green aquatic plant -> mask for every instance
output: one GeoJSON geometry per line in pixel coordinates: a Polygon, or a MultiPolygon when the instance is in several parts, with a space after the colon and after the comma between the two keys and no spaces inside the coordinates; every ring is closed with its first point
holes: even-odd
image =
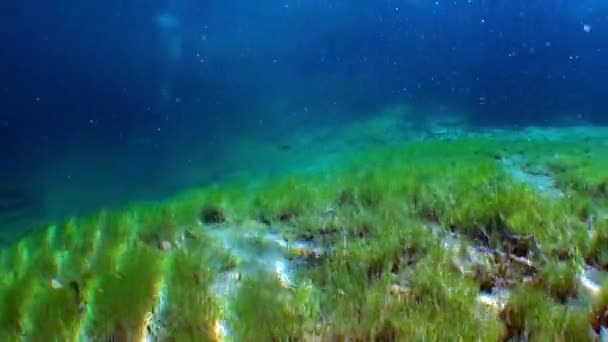
{"type": "Polygon", "coordinates": [[[177,220],[174,207],[169,205],[160,205],[158,206],[152,206],[138,210],[139,214],[137,234],[138,238],[145,243],[151,246],[162,250],[171,248],[176,242],[183,232],[184,227],[179,227],[177,220]]]}
{"type": "Polygon", "coordinates": [[[602,220],[597,220],[593,226],[592,237],[591,242],[585,256],[585,261],[589,264],[605,270],[608,269],[608,219],[604,219],[602,220]]]}
{"type": "Polygon", "coordinates": [[[432,244],[433,237],[431,229],[414,220],[403,217],[398,220],[379,218],[374,224],[374,228],[364,240],[357,240],[358,234],[351,241],[352,246],[347,246],[349,255],[366,267],[368,278],[378,278],[389,272],[395,274],[405,271],[412,266],[426,254],[432,244]]]}
{"type": "Polygon", "coordinates": [[[182,341],[211,341],[219,339],[215,332],[220,313],[218,305],[212,291],[215,273],[206,261],[207,257],[203,250],[195,249],[190,251],[178,250],[172,255],[168,269],[168,276],[165,282],[167,297],[163,300],[167,302],[165,311],[161,313],[165,325],[163,340],[182,341]]]}
{"type": "Polygon", "coordinates": [[[251,217],[249,210],[250,195],[248,189],[252,185],[240,183],[228,184],[222,186],[215,186],[208,188],[198,205],[196,216],[199,221],[205,225],[214,225],[223,223],[238,224],[242,221],[251,217]]]}
{"type": "MultiPolygon", "coordinates": [[[[184,231],[184,239],[181,246],[175,250],[176,254],[180,251],[186,252],[194,258],[199,257],[198,263],[204,263],[209,269],[210,273],[215,274],[230,271],[237,267],[240,261],[238,258],[222,245],[221,241],[217,241],[212,238],[202,230],[189,230],[184,231]]],[[[235,237],[240,237],[236,232],[235,237]]],[[[231,239],[231,243],[235,243],[231,239]]]]}
{"type": "Polygon", "coordinates": [[[146,323],[147,316],[152,310],[158,298],[161,284],[162,258],[158,250],[136,242],[121,256],[120,261],[116,268],[100,274],[89,303],[87,335],[99,339],[112,337],[134,339],[141,337],[146,323]]]}
{"type": "Polygon", "coordinates": [[[100,271],[92,268],[92,262],[98,253],[102,238],[102,232],[104,228],[106,218],[109,214],[105,211],[101,211],[86,218],[80,219],[71,218],[65,224],[58,226],[55,239],[55,256],[58,261],[58,271],[54,278],[61,282],[66,286],[70,285],[81,296],[85,293],[95,272],[100,271]]]}
{"type": "Polygon", "coordinates": [[[512,214],[508,219],[506,223],[511,231],[522,232],[522,236],[533,237],[535,252],[563,260],[570,259],[582,259],[582,255],[587,248],[589,241],[587,230],[584,223],[573,214],[571,209],[566,201],[553,201],[539,197],[537,202],[529,202],[512,214]]]}
{"type": "Polygon", "coordinates": [[[354,239],[345,245],[337,244],[325,262],[311,272],[313,283],[318,286],[321,294],[320,309],[326,322],[322,333],[334,338],[371,339],[394,336],[398,328],[394,324],[393,318],[387,308],[391,301],[388,291],[391,287],[391,282],[398,273],[408,273],[408,268],[413,268],[418,259],[422,258],[430,245],[430,232],[417,222],[391,225],[385,220],[367,239],[354,239]]]}
{"type": "Polygon", "coordinates": [[[196,188],[198,189],[192,189],[179,194],[175,197],[163,203],[166,205],[171,205],[174,213],[175,222],[180,226],[191,227],[199,224],[199,214],[201,207],[201,203],[203,203],[208,190],[196,188]]]}
{"type": "MultiPolygon", "coordinates": [[[[344,278],[338,281],[336,285],[341,284],[337,289],[328,293],[336,296],[335,300],[331,302],[331,309],[328,305],[325,309],[328,313],[327,321],[325,329],[325,333],[335,339],[373,340],[377,340],[383,337],[393,337],[395,334],[395,329],[392,325],[390,318],[386,311],[387,299],[387,279],[385,278],[377,281],[364,287],[350,286],[342,281],[347,279],[345,274],[344,278]]],[[[323,299],[328,300],[326,295],[323,299]]]]}
{"type": "MultiPolygon", "coordinates": [[[[300,339],[400,340],[422,338],[430,340],[498,340],[524,336],[538,340],[589,340],[586,308],[571,305],[578,291],[577,271],[583,262],[604,269],[608,263],[605,213],[608,209],[605,197],[606,160],[597,141],[540,139],[529,141],[520,137],[474,137],[451,141],[429,140],[358,151],[330,170],[270,177],[266,180],[227,183],[191,190],[161,203],[138,204],[113,212],[104,211],[84,218],[72,218],[23,237],[19,243],[0,251],[0,335],[19,340],[21,333],[34,340],[50,336],[70,340],[81,325],[89,338],[140,338],[152,310],[160,320],[161,340],[216,340],[220,319],[227,318],[235,340],[273,340],[300,339]],[[313,247],[287,249],[286,254],[297,268],[289,288],[273,275],[245,278],[235,296],[215,298],[216,287],[238,284],[238,278],[224,281],[223,277],[256,262],[231,253],[228,247],[263,255],[277,247],[267,237],[268,229],[290,242],[304,240],[313,247]],[[477,303],[480,287],[491,291],[501,275],[515,291],[506,308],[498,318],[477,303]],[[533,185],[516,181],[504,164],[514,157],[525,171],[553,177],[563,196],[546,195],[533,185]],[[462,243],[488,254],[494,262],[470,277],[465,262],[474,255],[454,256],[456,246],[462,243]],[[534,278],[530,285],[516,286],[526,275],[534,278]]],[[[591,319],[594,329],[604,317],[606,305],[597,302],[591,319]]]]}
{"type": "Polygon", "coordinates": [[[536,286],[543,289],[553,298],[560,303],[564,304],[578,295],[578,288],[579,284],[578,277],[578,269],[577,265],[570,261],[551,261],[546,265],[545,265],[537,278],[534,282],[536,286]]]}
{"type": "Polygon", "coordinates": [[[506,328],[505,340],[521,338],[532,340],[588,340],[592,337],[588,322],[585,318],[585,311],[567,306],[555,304],[545,293],[529,286],[521,286],[514,291],[500,316],[506,328]]]}
{"type": "Polygon", "coordinates": [[[332,210],[320,213],[311,212],[300,217],[294,226],[279,226],[282,234],[289,236],[295,239],[310,241],[314,240],[321,244],[333,243],[338,236],[343,233],[344,222],[346,214],[339,210],[337,211],[332,209],[332,210]]]}
{"type": "Polygon", "coordinates": [[[306,313],[310,311],[305,308],[306,303],[298,302],[298,292],[282,286],[280,279],[270,274],[252,278],[244,278],[236,295],[229,308],[231,320],[230,329],[236,340],[243,341],[277,341],[302,338],[304,334],[303,327],[307,318],[306,313]]]}
{"type": "Polygon", "coordinates": [[[479,314],[475,299],[477,292],[475,284],[450,268],[446,256],[440,246],[428,240],[426,253],[421,256],[421,260],[402,269],[398,278],[404,283],[394,283],[395,278],[390,267],[385,269],[378,277],[371,278],[367,277],[367,268],[360,255],[348,253],[342,256],[334,256],[322,280],[317,280],[321,285],[323,296],[322,307],[327,317],[327,326],[324,334],[335,338],[361,340],[398,340],[410,338],[427,338],[444,340],[476,338],[496,340],[501,332],[500,324],[489,315],[479,314]],[[458,317],[458,324],[454,324],[454,317],[458,317]]]}
{"type": "Polygon", "coordinates": [[[409,279],[409,295],[404,297],[403,303],[396,307],[395,320],[400,336],[421,336],[445,340],[472,339],[495,340],[502,334],[502,328],[496,319],[490,314],[482,312],[476,301],[478,293],[478,287],[475,283],[454,270],[450,265],[444,250],[436,245],[415,267],[409,279]],[[457,324],[452,324],[454,317],[458,317],[457,324]],[[450,329],[441,328],[450,326],[450,329]]]}
{"type": "Polygon", "coordinates": [[[10,280],[4,279],[0,281],[0,335],[10,341],[19,341],[21,337],[26,331],[27,320],[31,303],[36,289],[36,283],[38,279],[35,275],[28,274],[10,280]]]}
{"type": "Polygon", "coordinates": [[[71,217],[63,223],[59,225],[54,225],[48,229],[47,238],[49,241],[55,248],[64,250],[73,249],[75,244],[79,242],[81,235],[80,230],[83,226],[76,217],[71,217]]]}
{"type": "Polygon", "coordinates": [[[301,216],[314,208],[315,204],[316,189],[312,184],[302,179],[298,179],[294,176],[280,181],[276,184],[269,186],[259,191],[254,200],[254,205],[259,211],[259,217],[264,222],[288,222],[301,216]]]}
{"type": "Polygon", "coordinates": [[[367,170],[358,176],[359,182],[354,185],[354,199],[356,204],[361,208],[367,208],[374,209],[381,205],[386,196],[385,195],[389,191],[391,183],[390,179],[384,178],[384,172],[374,168],[374,169],[367,170]]]}
{"type": "Polygon", "coordinates": [[[568,206],[567,210],[575,217],[579,219],[582,222],[587,222],[590,218],[594,217],[598,208],[601,204],[601,202],[588,196],[583,195],[577,192],[570,189],[564,190],[564,198],[563,200],[564,204],[568,206]]]}
{"type": "Polygon", "coordinates": [[[35,341],[46,340],[73,340],[77,338],[79,325],[83,307],[83,302],[78,288],[73,283],[67,284],[43,282],[39,284],[32,304],[28,313],[28,319],[31,325],[25,333],[28,339],[35,341]]]}
{"type": "Polygon", "coordinates": [[[548,169],[552,171],[559,187],[563,189],[568,189],[596,198],[600,198],[608,193],[608,175],[607,171],[608,163],[608,159],[605,155],[605,151],[599,147],[591,146],[579,145],[578,150],[566,150],[565,153],[555,153],[549,158],[545,157],[544,162],[548,169]]]}
{"type": "Polygon", "coordinates": [[[100,231],[95,254],[90,259],[90,267],[98,274],[105,274],[115,272],[119,260],[121,256],[134,241],[138,227],[137,224],[136,212],[132,210],[123,210],[125,211],[109,214],[107,220],[100,231]]]}
{"type": "Polygon", "coordinates": [[[200,224],[209,225],[224,223],[236,224],[243,220],[251,217],[250,212],[250,189],[253,182],[244,183],[236,181],[232,183],[214,184],[203,188],[190,190],[180,194],[165,203],[172,206],[175,213],[176,220],[180,226],[194,227],[200,224]]]}
{"type": "Polygon", "coordinates": [[[54,247],[58,250],[62,250],[72,252],[84,256],[91,256],[95,251],[96,244],[100,236],[100,232],[104,227],[105,221],[109,213],[106,211],[101,211],[88,217],[80,219],[75,218],[71,218],[63,224],[57,227],[54,247]]]}
{"type": "Polygon", "coordinates": [[[40,230],[24,238],[16,245],[12,249],[7,256],[7,261],[11,262],[9,272],[14,274],[15,278],[30,276],[34,275],[49,280],[58,275],[59,271],[60,261],[59,257],[46,237],[45,231],[40,230]]]}

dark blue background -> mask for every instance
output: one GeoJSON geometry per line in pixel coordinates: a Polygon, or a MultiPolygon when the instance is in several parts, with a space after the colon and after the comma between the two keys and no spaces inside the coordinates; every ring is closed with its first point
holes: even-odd
{"type": "Polygon", "coordinates": [[[608,5],[599,0],[400,0],[200,1],[188,0],[158,1],[150,0],[62,1],[20,0],[0,3],[0,117],[1,171],[6,183],[21,184],[35,194],[55,179],[76,183],[102,202],[122,196],[126,187],[131,194],[145,194],[150,185],[161,181],[177,150],[193,150],[215,141],[234,138],[262,122],[268,134],[306,123],[322,124],[328,120],[355,120],[395,102],[447,107],[468,114],[477,124],[507,124],[550,123],[565,115],[595,122],[608,122],[606,95],[608,76],[608,5]],[[179,21],[173,32],[181,38],[181,59],[172,64],[166,52],[158,17],[168,13],[179,21]],[[170,92],[163,97],[162,84],[169,85],[170,92]],[[118,188],[102,196],[101,189],[118,188]]]}

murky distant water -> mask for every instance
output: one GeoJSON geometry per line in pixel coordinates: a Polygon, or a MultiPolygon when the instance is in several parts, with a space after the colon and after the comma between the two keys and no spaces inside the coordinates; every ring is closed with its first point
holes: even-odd
{"type": "MultiPolygon", "coordinates": [[[[191,0],[162,2],[93,1],[77,6],[52,1],[32,7],[28,2],[14,2],[3,7],[6,15],[0,23],[1,64],[0,110],[1,183],[27,184],[27,190],[18,190],[32,202],[9,209],[4,203],[4,212],[39,207],[24,216],[64,217],[67,213],[85,213],[103,206],[119,206],[134,200],[155,200],[183,189],[221,179],[233,165],[218,165],[234,141],[260,140],[285,145],[294,132],[316,132],[338,123],[351,123],[377,116],[389,107],[402,104],[418,108],[417,118],[450,113],[462,114],[474,125],[572,124],[608,122],[605,85],[608,81],[608,7],[603,1],[490,1],[470,0],[444,1],[286,1],[262,3],[247,1],[204,3],[191,0]]],[[[269,151],[252,158],[263,164],[269,151]]]]}

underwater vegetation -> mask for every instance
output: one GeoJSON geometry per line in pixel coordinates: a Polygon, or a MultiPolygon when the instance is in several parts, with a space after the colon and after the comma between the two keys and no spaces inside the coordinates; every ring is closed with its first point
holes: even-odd
{"type": "Polygon", "coordinates": [[[35,231],[0,251],[0,335],[9,340],[75,340],[242,341],[400,341],[413,339],[506,341],[515,340],[593,341],[608,328],[608,288],[602,280],[590,275],[608,273],[608,155],[602,152],[602,137],[546,139],[499,135],[493,136],[471,136],[449,141],[431,139],[369,149],[329,170],[287,175],[270,180],[220,184],[185,192],[163,202],[135,204],[118,211],[101,211],[87,217],[79,217],[35,231]]]}

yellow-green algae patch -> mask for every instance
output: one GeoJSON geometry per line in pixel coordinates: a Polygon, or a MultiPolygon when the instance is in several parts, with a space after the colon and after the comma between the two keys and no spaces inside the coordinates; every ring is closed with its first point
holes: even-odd
{"type": "Polygon", "coordinates": [[[89,299],[90,308],[85,329],[85,335],[95,339],[122,338],[128,340],[138,340],[144,336],[147,323],[160,292],[162,263],[160,252],[140,243],[135,242],[121,257],[116,269],[101,275],[95,281],[95,286],[89,299]]]}

